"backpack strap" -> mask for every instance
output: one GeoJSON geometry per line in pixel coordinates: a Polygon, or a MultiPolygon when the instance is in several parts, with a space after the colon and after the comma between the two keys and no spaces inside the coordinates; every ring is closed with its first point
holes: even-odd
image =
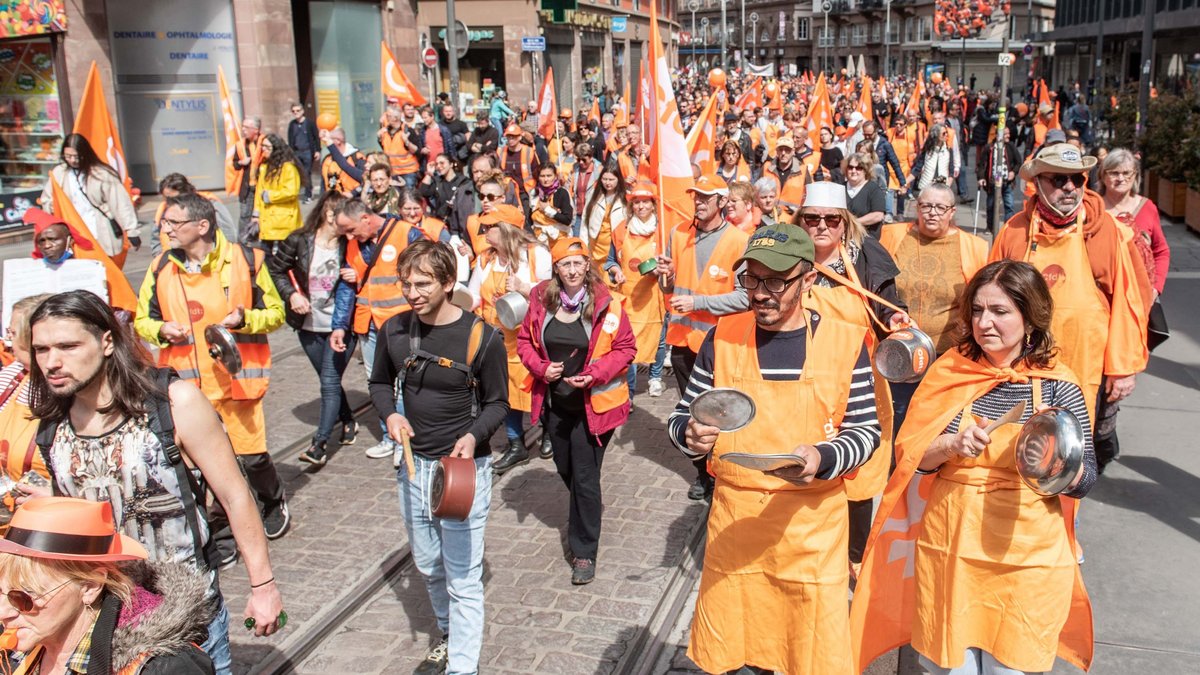
{"type": "Polygon", "coordinates": [[[472,417],[478,416],[481,407],[478,390],[481,355],[486,351],[486,347],[498,332],[495,328],[488,325],[478,316],[474,316],[468,339],[466,362],[461,362],[431,353],[421,348],[421,339],[418,331],[417,320],[414,315],[409,321],[409,339],[410,353],[398,375],[394,387],[395,396],[399,397],[403,395],[403,386],[407,372],[411,369],[421,370],[431,362],[441,367],[450,368],[464,373],[467,385],[472,394],[472,417]]]}
{"type": "Polygon", "coordinates": [[[63,492],[59,489],[57,481],[53,478],[56,474],[53,467],[51,453],[51,448],[61,420],[40,419],[34,442],[42,455],[44,464],[51,478],[50,482],[54,495],[61,496],[63,492]]]}

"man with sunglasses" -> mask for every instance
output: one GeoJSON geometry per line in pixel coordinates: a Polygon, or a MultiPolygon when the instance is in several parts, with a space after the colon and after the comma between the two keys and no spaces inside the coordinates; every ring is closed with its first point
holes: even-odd
{"type": "Polygon", "coordinates": [[[704,339],[683,396],[668,420],[668,432],[674,445],[691,458],[709,458],[717,482],[708,521],[707,546],[688,654],[705,672],[843,673],[853,671],[848,613],[831,609],[844,604],[848,585],[848,516],[843,476],[865,463],[878,447],[881,431],[876,413],[869,356],[864,343],[867,327],[821,316],[804,305],[815,279],[815,243],[802,228],[788,223],[757,229],[735,266],[744,270],[737,276],[749,295],[750,312],[722,317],[704,339]],[[743,428],[725,433],[692,417],[692,401],[703,392],[722,387],[736,388],[754,400],[757,415],[743,428]],[[778,465],[749,466],[723,458],[729,453],[789,456],[778,465]]]}
{"type": "MultiPolygon", "coordinates": [[[[655,273],[661,277],[666,291],[670,293],[667,342],[671,346],[671,361],[681,395],[685,393],[700,346],[719,316],[745,311],[747,304],[746,293],[735,281],[736,260],[744,249],[748,234],[729,223],[723,216],[729,191],[724,181],[714,174],[700,176],[688,190],[694,201],[695,219],[690,226],[682,226],[673,232],[664,256],[659,256],[655,273]]],[[[697,478],[687,493],[690,499],[699,500],[711,496],[714,482],[708,472],[705,457],[701,456],[695,463],[697,478]]]]}
{"type": "Polygon", "coordinates": [[[1020,177],[1034,186],[1035,196],[997,235],[989,260],[1011,259],[1028,261],[1041,271],[1049,286],[1055,308],[1051,328],[1063,362],[1078,375],[1095,421],[1094,444],[1100,471],[1120,454],[1112,418],[1116,413],[1116,404],[1134,391],[1136,373],[1143,371],[1148,359],[1146,336],[1151,290],[1144,266],[1131,239],[1127,242],[1098,194],[1086,188],[1086,174],[1098,161],[1066,143],[1056,143],[1044,147],[1021,167],[1020,177]]]}

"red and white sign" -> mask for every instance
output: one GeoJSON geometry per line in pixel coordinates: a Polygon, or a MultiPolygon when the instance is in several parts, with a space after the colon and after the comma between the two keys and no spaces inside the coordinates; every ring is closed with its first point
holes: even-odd
{"type": "Polygon", "coordinates": [[[433,69],[437,67],[438,63],[438,52],[432,47],[426,47],[422,52],[422,63],[426,68],[433,69]]]}

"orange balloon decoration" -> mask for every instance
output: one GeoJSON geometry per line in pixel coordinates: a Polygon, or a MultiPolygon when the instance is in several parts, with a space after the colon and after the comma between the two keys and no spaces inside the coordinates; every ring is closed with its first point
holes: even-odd
{"type": "Polygon", "coordinates": [[[943,73],[936,71],[931,74],[930,78],[931,82],[935,85],[941,84],[943,80],[943,73]]]}
{"type": "Polygon", "coordinates": [[[718,68],[715,68],[710,71],[708,79],[710,86],[714,89],[720,89],[725,87],[726,83],[726,75],[722,69],[718,68]]]}
{"type": "Polygon", "coordinates": [[[333,114],[328,112],[324,112],[319,114],[316,120],[316,126],[320,129],[328,131],[333,130],[337,125],[337,117],[333,114]]]}

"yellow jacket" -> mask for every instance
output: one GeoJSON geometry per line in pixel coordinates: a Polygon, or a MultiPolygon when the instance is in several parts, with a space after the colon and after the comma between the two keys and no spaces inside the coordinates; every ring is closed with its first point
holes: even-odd
{"type": "Polygon", "coordinates": [[[266,165],[260,166],[254,201],[254,212],[259,218],[260,239],[264,241],[282,241],[293,231],[302,227],[299,198],[301,186],[301,177],[295,165],[289,162],[283,165],[278,175],[273,179],[268,180],[266,165]],[[267,200],[263,199],[266,192],[267,200]]]}
{"type": "MultiPolygon", "coordinates": [[[[244,326],[233,332],[253,334],[263,334],[271,332],[283,324],[285,317],[284,304],[264,263],[259,269],[255,278],[256,295],[254,306],[245,308],[244,326]]],[[[158,334],[164,321],[157,294],[156,284],[159,270],[159,263],[157,258],[148,270],[139,292],[137,312],[134,327],[139,336],[156,346],[161,347],[166,344],[158,334]]],[[[227,241],[219,230],[216,234],[216,246],[204,260],[201,266],[201,274],[220,274],[222,286],[227,290],[230,285],[229,273],[231,256],[242,254],[227,241]]],[[[183,269],[183,263],[176,250],[162,253],[168,258],[166,264],[174,264],[183,269]]],[[[197,330],[203,331],[203,326],[197,326],[197,330]]]]}

